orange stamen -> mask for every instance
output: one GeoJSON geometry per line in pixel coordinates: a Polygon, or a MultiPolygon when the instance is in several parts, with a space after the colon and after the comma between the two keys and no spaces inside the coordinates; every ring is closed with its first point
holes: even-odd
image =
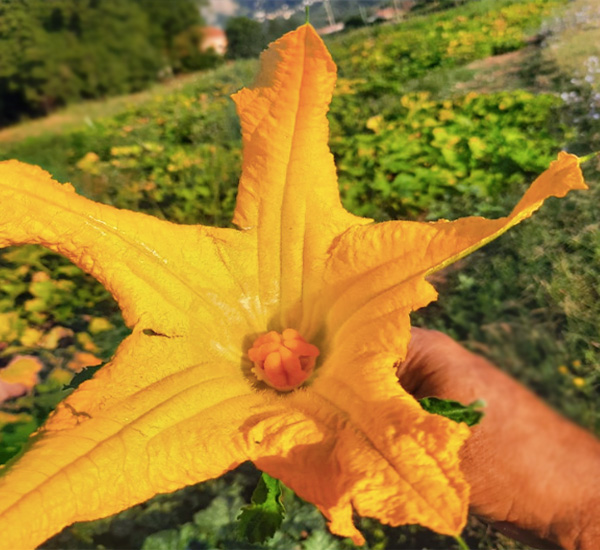
{"type": "Polygon", "coordinates": [[[285,329],[281,334],[275,331],[269,332],[257,338],[248,352],[248,356],[254,364],[253,371],[258,379],[268,384],[279,391],[289,391],[295,389],[306,381],[313,371],[316,359],[320,352],[317,347],[305,341],[295,329],[285,329]]]}

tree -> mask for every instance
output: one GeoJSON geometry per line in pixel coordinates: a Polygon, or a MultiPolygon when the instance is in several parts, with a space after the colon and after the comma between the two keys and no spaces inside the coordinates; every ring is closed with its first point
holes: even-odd
{"type": "Polygon", "coordinates": [[[36,27],[27,13],[26,8],[23,1],[14,1],[0,0],[0,126],[15,121],[21,113],[27,110],[27,102],[21,80],[20,68],[24,65],[24,58],[27,51],[35,41],[36,27]]]}
{"type": "Polygon", "coordinates": [[[262,25],[258,22],[245,17],[235,17],[228,20],[225,31],[228,43],[227,50],[227,57],[232,59],[257,57],[267,45],[267,40],[262,25]]]}
{"type": "Polygon", "coordinates": [[[33,116],[47,113],[56,107],[83,98],[97,97],[140,90],[158,78],[159,71],[167,65],[181,69],[199,67],[200,61],[188,53],[185,63],[177,59],[173,44],[176,38],[191,29],[197,29],[202,22],[196,0],[62,0],[0,0],[0,126],[15,121],[24,114],[33,116]]]}
{"type": "Polygon", "coordinates": [[[304,22],[303,16],[297,17],[298,16],[287,19],[280,17],[269,20],[264,23],[265,35],[267,44],[276,40],[285,34],[295,29],[304,22]]]}
{"type": "Polygon", "coordinates": [[[164,55],[168,64],[175,70],[185,68],[185,65],[179,57],[180,45],[175,43],[181,41],[180,37],[188,31],[191,37],[196,31],[192,30],[205,25],[200,13],[200,6],[206,4],[206,0],[134,0],[144,10],[150,22],[152,29],[151,38],[154,44],[164,55]]]}

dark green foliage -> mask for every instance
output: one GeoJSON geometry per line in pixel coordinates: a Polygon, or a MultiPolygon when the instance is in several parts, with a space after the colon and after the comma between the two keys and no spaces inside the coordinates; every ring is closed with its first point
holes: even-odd
{"type": "Polygon", "coordinates": [[[134,2],[140,6],[147,16],[152,25],[152,37],[154,44],[167,53],[168,57],[172,60],[176,58],[173,51],[173,43],[176,36],[190,28],[202,24],[202,20],[199,12],[200,4],[206,3],[193,0],[134,0],[134,2]]]}
{"type": "Polygon", "coordinates": [[[286,19],[280,18],[280,17],[268,20],[264,23],[264,31],[267,43],[268,44],[276,40],[288,32],[292,31],[305,22],[304,16],[297,15],[286,19]]]}
{"type": "Polygon", "coordinates": [[[282,488],[280,482],[267,474],[263,473],[260,478],[251,498],[251,504],[243,507],[238,519],[239,532],[242,537],[252,543],[262,543],[266,540],[273,537],[280,527],[285,515],[285,509],[282,502],[282,488]]]}
{"type": "Polygon", "coordinates": [[[365,26],[365,22],[360,15],[353,15],[345,20],[344,25],[344,29],[347,30],[359,28],[365,26]]]}
{"type": "Polygon", "coordinates": [[[223,59],[213,51],[202,52],[203,28],[203,20],[200,14],[200,7],[207,4],[207,0],[134,0],[143,10],[151,23],[152,41],[154,47],[165,59],[168,66],[175,72],[181,72],[201,70],[216,67],[223,59]]]}
{"type": "Polygon", "coordinates": [[[227,57],[231,59],[248,58],[257,57],[268,44],[267,39],[262,25],[258,22],[246,17],[235,17],[228,20],[225,30],[228,44],[227,57]]]}
{"type": "MultiPolygon", "coordinates": [[[[262,549],[285,550],[295,549],[310,550],[352,550],[357,548],[350,540],[334,536],[327,529],[325,519],[314,506],[301,500],[288,489],[284,490],[287,514],[275,536],[261,544],[240,540],[237,519],[240,509],[248,498],[248,488],[256,485],[259,474],[250,464],[245,464],[221,478],[181,490],[169,495],[161,495],[110,518],[88,523],[75,524],[43,545],[45,549],[64,549],[140,548],[144,550],[258,550],[262,549]]],[[[360,550],[411,549],[454,550],[459,548],[452,538],[433,533],[414,525],[395,528],[384,526],[369,518],[357,518],[357,525],[368,541],[360,550]]],[[[474,531],[475,522],[471,522],[463,536],[467,538],[470,548],[510,548],[516,550],[524,547],[511,542],[492,532],[487,533],[484,525],[474,531]]]]}
{"type": "Polygon", "coordinates": [[[87,367],[75,375],[69,383],[64,386],[64,390],[71,389],[76,389],[80,385],[87,380],[91,379],[96,371],[100,369],[102,365],[87,367]]]}
{"type": "Polygon", "coordinates": [[[2,425],[0,425],[0,440],[2,444],[0,447],[0,464],[5,464],[12,458],[18,455],[24,448],[29,437],[39,426],[38,422],[29,415],[21,417],[24,419],[18,421],[2,425]]]}
{"type": "Polygon", "coordinates": [[[258,57],[261,52],[272,42],[276,40],[286,33],[295,29],[304,22],[303,17],[295,16],[289,19],[277,18],[266,21],[262,24],[246,17],[235,17],[228,20],[225,30],[228,42],[227,57],[231,59],[238,59],[258,57]]]}
{"type": "Polygon", "coordinates": [[[201,22],[197,6],[192,0],[180,0],[165,2],[157,0],[101,0],[1,0],[0,5],[0,125],[15,121],[23,115],[33,116],[47,113],[59,106],[82,99],[130,92],[142,89],[158,78],[160,70],[170,66],[179,69],[189,68],[186,63],[177,57],[173,44],[176,36],[191,27],[198,26],[201,22]]]}
{"type": "MultiPolygon", "coordinates": [[[[23,0],[19,2],[2,2],[0,18],[3,27],[0,37],[0,57],[5,63],[0,72],[0,97],[8,97],[29,114],[47,113],[55,107],[83,97],[96,97],[111,93],[124,93],[139,89],[155,78],[162,63],[150,41],[151,27],[145,14],[135,3],[110,0],[94,3],[77,0],[58,0],[51,2],[40,0],[23,0]]],[[[0,122],[6,122],[21,113],[5,104],[0,117],[0,122]]]]}
{"type": "Polygon", "coordinates": [[[412,9],[412,11],[417,12],[432,12],[444,10],[456,7],[466,3],[474,1],[475,0],[416,0],[415,4],[412,9]]]}
{"type": "Polygon", "coordinates": [[[434,397],[427,397],[419,400],[421,407],[428,412],[446,417],[458,423],[462,422],[466,423],[470,427],[478,424],[484,416],[484,412],[480,410],[486,404],[481,401],[476,401],[468,405],[464,405],[456,401],[445,399],[441,399],[434,397]]]}

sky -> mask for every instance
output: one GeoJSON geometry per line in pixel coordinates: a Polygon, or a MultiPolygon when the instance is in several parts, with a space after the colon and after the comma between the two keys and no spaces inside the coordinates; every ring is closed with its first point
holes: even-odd
{"type": "Polygon", "coordinates": [[[237,8],[237,3],[233,0],[209,0],[210,7],[202,9],[202,13],[208,25],[216,25],[221,19],[235,15],[237,8]]]}

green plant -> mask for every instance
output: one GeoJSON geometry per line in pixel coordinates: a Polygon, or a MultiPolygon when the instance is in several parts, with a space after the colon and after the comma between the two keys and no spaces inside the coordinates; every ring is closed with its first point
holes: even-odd
{"type": "Polygon", "coordinates": [[[474,213],[480,215],[498,214],[503,208],[501,199],[514,197],[518,184],[523,183],[547,166],[566,137],[565,129],[554,125],[563,101],[553,95],[535,95],[521,91],[485,95],[471,93],[463,97],[433,101],[427,93],[418,93],[401,96],[393,113],[373,116],[367,120],[365,129],[346,138],[335,137],[332,144],[338,163],[339,176],[344,202],[348,208],[363,215],[383,219],[425,215],[430,219],[474,213]]]}

